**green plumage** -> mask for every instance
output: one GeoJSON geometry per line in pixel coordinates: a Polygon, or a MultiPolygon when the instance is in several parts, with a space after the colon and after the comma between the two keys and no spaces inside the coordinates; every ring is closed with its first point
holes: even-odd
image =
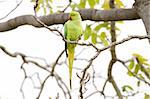
{"type": "MultiPolygon", "coordinates": [[[[70,18],[71,19],[67,21],[64,26],[64,31],[65,39],[69,41],[78,41],[83,33],[83,31],[81,23],[82,19],[81,21],[81,17],[79,13],[75,11],[71,11],[73,12],[70,12],[69,16],[70,18]]],[[[69,73],[70,77],[69,75],[70,83],[70,89],[72,85],[71,84],[72,76],[72,72],[74,57],[74,55],[76,44],[65,43],[66,55],[68,57],[69,67],[69,73]]]]}

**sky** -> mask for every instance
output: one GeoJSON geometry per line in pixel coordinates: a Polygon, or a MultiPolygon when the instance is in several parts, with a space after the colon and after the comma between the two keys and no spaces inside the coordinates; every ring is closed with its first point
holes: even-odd
{"type": "MultiPolygon", "coordinates": [[[[36,28],[32,26],[24,25],[25,26],[21,26],[16,29],[6,32],[0,34],[0,44],[5,47],[11,52],[20,52],[30,56],[39,57],[46,59],[47,63],[51,63],[54,62],[59,54],[64,48],[64,44],[60,37],[54,34],[49,32],[49,30],[42,28],[36,28]]],[[[0,99],[22,99],[22,95],[20,92],[20,87],[22,83],[24,76],[23,71],[20,69],[21,59],[20,57],[14,58],[7,56],[4,52],[0,50],[0,99]]],[[[148,42],[145,40],[140,41],[138,40],[133,40],[121,45],[120,44],[117,48],[117,57],[118,57],[124,60],[129,59],[130,56],[131,58],[133,53],[142,53],[142,55],[148,59],[150,59],[150,55],[149,52],[150,48],[148,42]]],[[[141,20],[135,20],[133,21],[125,21],[124,24],[120,24],[119,26],[121,30],[121,31],[117,33],[118,37],[118,41],[131,35],[146,35],[146,32],[143,24],[141,20]]],[[[5,19],[1,20],[0,21],[1,22],[8,20],[17,16],[29,14],[33,14],[33,4],[28,1],[30,0],[23,0],[22,4],[13,12],[7,17],[5,19]]],[[[2,2],[0,2],[0,18],[4,17],[8,12],[16,6],[16,1],[18,4],[19,0],[6,0],[2,2]]],[[[33,81],[32,83],[30,79],[27,79],[24,85],[24,92],[26,96],[26,99],[32,99],[36,96],[39,91],[33,88],[33,81]]],[[[48,99],[48,96],[52,96],[53,98],[57,95],[55,91],[49,90],[54,88],[58,89],[56,82],[52,77],[47,83],[47,87],[44,91],[45,95],[42,95],[41,99],[48,99]]],[[[119,66],[121,65],[120,64],[116,64],[113,71],[113,75],[114,74],[116,79],[114,79],[122,84],[125,84],[125,81],[122,81],[122,76],[126,77],[127,76],[121,72],[126,72],[124,68],[119,66]]],[[[31,64],[23,66],[28,70],[28,75],[32,75],[33,78],[36,83],[36,87],[39,87],[39,82],[37,79],[37,75],[34,73],[37,71],[41,71],[36,67],[31,64]]],[[[106,65],[109,63],[104,59],[106,58],[110,58],[107,52],[109,51],[107,51],[101,55],[98,59],[100,58],[100,61],[102,65],[106,65]]],[[[62,67],[58,66],[58,72],[65,77],[69,76],[68,75],[67,71],[67,67],[63,65],[62,67]]],[[[133,1],[128,0],[125,2],[124,0],[126,7],[131,7],[133,3],[133,1]]],[[[101,68],[97,66],[96,68],[97,72],[100,72],[104,70],[106,69],[102,66],[101,68]]],[[[42,70],[40,75],[41,79],[44,79],[45,75],[48,75],[43,71],[42,70]]],[[[127,82],[134,85],[135,87],[134,80],[129,78],[127,82]]],[[[111,89],[107,88],[105,93],[109,93],[111,89]]],[[[141,88],[141,90],[146,90],[150,92],[146,87],[141,88]]],[[[93,63],[98,65],[97,61],[93,63]]],[[[75,90],[75,95],[77,95],[76,91],[78,90],[75,90]]],[[[138,98],[142,96],[143,95],[139,95],[138,98]]],[[[131,97],[130,99],[135,99],[135,97],[133,98],[131,97]]],[[[74,87],[75,89],[78,85],[74,87]]],[[[67,78],[65,81],[67,82],[67,78]]],[[[96,83],[98,84],[98,80],[96,83]]],[[[105,75],[105,72],[104,74],[101,75],[105,75]]]]}

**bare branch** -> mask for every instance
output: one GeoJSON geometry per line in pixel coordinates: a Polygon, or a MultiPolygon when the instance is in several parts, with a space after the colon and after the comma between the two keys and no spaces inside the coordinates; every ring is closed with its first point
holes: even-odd
{"type": "Polygon", "coordinates": [[[4,19],[9,16],[12,12],[16,10],[22,2],[24,0],[21,0],[11,11],[1,18],[0,19],[0,20],[4,19]]]}
{"type": "Polygon", "coordinates": [[[70,6],[72,2],[72,0],[69,0],[69,4],[60,12],[65,12],[70,6]]]}
{"type": "Polygon", "coordinates": [[[44,88],[46,82],[51,75],[48,75],[45,79],[41,85],[40,91],[36,99],[40,99],[40,97],[44,88]]]}
{"type": "Polygon", "coordinates": [[[86,75],[87,71],[90,67],[95,59],[99,56],[100,52],[98,52],[89,60],[89,64],[83,69],[83,73],[81,78],[80,81],[80,89],[79,87],[80,98],[83,99],[83,92],[84,82],[86,75]]]}
{"type": "MultiPolygon", "coordinates": [[[[22,71],[23,70],[25,77],[24,75],[24,79],[21,85],[21,86],[20,90],[23,96],[24,99],[25,97],[23,91],[23,89],[22,88],[26,78],[28,78],[27,73],[26,75],[26,70],[24,69],[23,64],[27,63],[25,64],[31,63],[40,68],[44,70],[50,74],[46,77],[41,86],[40,92],[37,98],[39,98],[41,94],[44,87],[45,83],[50,76],[51,78],[51,71],[46,67],[47,65],[46,63],[46,66],[43,66],[38,63],[38,62],[31,60],[26,59],[29,57],[21,53],[15,52],[17,53],[12,53],[7,50],[6,49],[5,47],[1,46],[0,45],[0,49],[4,52],[11,57],[15,57],[20,56],[21,57],[23,62],[21,66],[22,71]]],[[[65,83],[63,81],[59,75],[55,72],[53,72],[53,77],[55,77],[57,82],[58,82],[58,85],[62,90],[65,96],[68,95],[69,99],[71,99],[71,95],[69,89],[65,83]],[[63,90],[67,89],[66,90],[66,91],[63,90]],[[65,87],[62,87],[63,86],[65,87]]]]}
{"type": "Polygon", "coordinates": [[[93,95],[97,93],[102,93],[100,91],[96,91],[94,92],[93,92],[84,98],[85,99],[87,99],[93,95]]]}
{"type": "Polygon", "coordinates": [[[111,43],[110,45],[101,49],[99,49],[99,52],[103,51],[110,48],[111,47],[115,45],[119,45],[126,42],[130,40],[137,39],[141,40],[144,39],[150,39],[150,35],[143,36],[133,35],[134,36],[129,36],[129,37],[124,39],[120,41],[111,43]]]}
{"type": "Polygon", "coordinates": [[[55,62],[52,66],[52,70],[51,75],[53,75],[55,68],[59,60],[65,51],[64,49],[57,58],[55,62]]]}

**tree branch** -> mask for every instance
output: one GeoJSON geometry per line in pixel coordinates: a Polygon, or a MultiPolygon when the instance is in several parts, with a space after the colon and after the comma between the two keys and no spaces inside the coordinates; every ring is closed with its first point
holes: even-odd
{"type": "Polygon", "coordinates": [[[126,62],[122,60],[118,59],[116,60],[121,63],[122,63],[125,68],[136,78],[140,81],[142,81],[146,84],[150,86],[150,82],[149,82],[144,79],[142,79],[135,74],[135,73],[130,70],[126,64],[126,62]]]}
{"type": "MultiPolygon", "coordinates": [[[[31,63],[38,67],[39,68],[49,73],[49,74],[44,80],[41,85],[39,94],[38,95],[36,99],[39,99],[40,97],[46,82],[50,76],[51,77],[52,77],[51,72],[49,69],[35,61],[29,60],[26,58],[30,57],[19,52],[12,53],[10,52],[4,47],[0,45],[0,50],[1,50],[6,54],[11,57],[16,58],[19,56],[21,57],[22,61],[23,61],[21,65],[21,69],[23,70],[24,74],[24,80],[22,82],[20,91],[21,91],[23,98],[25,98],[24,93],[22,87],[23,89],[23,85],[26,79],[26,78],[30,78],[31,80],[33,79],[29,76],[27,76],[25,68],[22,66],[25,64],[31,63]]],[[[58,85],[61,89],[65,97],[69,96],[67,97],[70,99],[71,99],[71,95],[69,89],[65,83],[59,75],[54,71],[53,72],[53,76],[56,80],[58,85]]]]}
{"type": "MultiPolygon", "coordinates": [[[[132,9],[119,9],[105,10],[89,9],[82,9],[78,11],[82,14],[81,15],[83,20],[100,21],[112,21],[129,20],[133,20],[140,19],[139,15],[137,14],[135,9],[134,8],[132,9]]],[[[23,25],[31,25],[35,27],[43,27],[43,25],[42,25],[38,22],[37,21],[33,15],[22,15],[24,16],[19,16],[15,18],[9,20],[5,22],[0,23],[0,32],[8,31],[16,28],[23,25]]],[[[49,26],[51,25],[58,24],[64,24],[68,19],[68,13],[54,13],[56,14],[51,14],[46,16],[42,16],[38,17],[39,20],[45,24],[49,26]]]]}
{"type": "MultiPolygon", "coordinates": [[[[150,0],[135,0],[135,2],[134,6],[137,11],[137,12],[141,18],[145,26],[145,28],[147,32],[148,35],[150,35],[150,0]]],[[[149,41],[150,43],[150,40],[149,41]]]]}
{"type": "MultiPolygon", "coordinates": [[[[117,59],[116,52],[116,45],[115,45],[110,48],[111,56],[112,59],[111,60],[108,67],[108,80],[113,86],[116,92],[119,99],[123,99],[123,97],[119,88],[118,87],[118,86],[113,77],[112,72],[113,67],[116,62],[116,57],[117,59]]],[[[111,35],[111,42],[116,42],[116,34],[115,27],[116,29],[115,22],[116,21],[111,21],[110,25],[111,25],[110,33],[111,35]]],[[[110,0],[109,3],[110,8],[115,9],[115,7],[114,0],[110,0]]]]}

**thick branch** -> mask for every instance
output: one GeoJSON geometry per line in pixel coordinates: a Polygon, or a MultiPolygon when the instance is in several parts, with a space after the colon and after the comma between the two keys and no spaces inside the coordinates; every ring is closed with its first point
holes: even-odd
{"type": "MultiPolygon", "coordinates": [[[[150,35],[150,0],[135,0],[135,4],[134,5],[137,11],[137,12],[143,21],[148,35],[150,35]]],[[[150,43],[150,40],[149,41],[150,43]]]]}
{"type": "MultiPolygon", "coordinates": [[[[121,9],[105,10],[89,9],[82,9],[78,11],[80,12],[83,19],[83,20],[100,21],[112,21],[129,20],[133,20],[138,19],[140,18],[138,14],[137,14],[135,9],[121,9]]],[[[35,17],[32,15],[22,15],[24,16],[19,16],[15,18],[9,20],[5,22],[0,23],[0,32],[8,31],[16,28],[22,25],[31,25],[35,27],[42,27],[44,26],[40,24],[40,23],[36,21],[35,17]]],[[[61,13],[57,14],[51,14],[46,16],[42,16],[38,17],[40,21],[41,20],[44,23],[49,26],[51,25],[58,24],[64,24],[64,22],[66,22],[68,18],[68,13],[61,13]]]]}

